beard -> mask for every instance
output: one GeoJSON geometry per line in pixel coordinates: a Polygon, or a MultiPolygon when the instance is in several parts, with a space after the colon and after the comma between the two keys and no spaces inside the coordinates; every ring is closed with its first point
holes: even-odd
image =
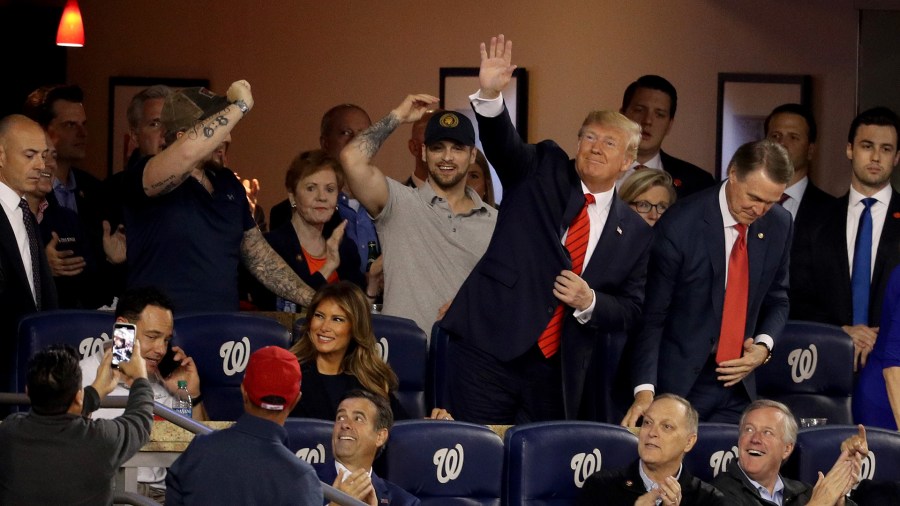
{"type": "Polygon", "coordinates": [[[429,175],[431,179],[440,189],[445,190],[453,188],[466,178],[467,174],[467,171],[461,170],[457,166],[457,171],[451,175],[442,173],[438,168],[432,170],[429,166],[429,175]]]}

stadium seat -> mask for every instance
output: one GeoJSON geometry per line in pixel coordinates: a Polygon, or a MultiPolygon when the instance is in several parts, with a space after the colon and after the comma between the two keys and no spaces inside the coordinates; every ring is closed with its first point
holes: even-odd
{"type": "Polygon", "coordinates": [[[284,426],[289,436],[288,448],[300,458],[311,464],[319,464],[333,460],[332,447],[332,433],[334,422],[326,420],[307,418],[288,418],[284,426]]]}
{"type": "Polygon", "coordinates": [[[68,344],[75,348],[83,358],[101,350],[104,341],[109,341],[115,319],[113,313],[95,310],[54,310],[36,313],[22,318],[19,325],[17,342],[16,363],[12,385],[18,392],[24,392],[28,360],[37,351],[51,344],[68,344]]]}
{"type": "Polygon", "coordinates": [[[637,437],[628,430],[620,426],[596,422],[559,421],[516,425],[505,433],[505,504],[512,506],[552,506],[570,505],[578,496],[586,478],[602,468],[617,469],[625,467],[637,458],[637,437]]]}
{"type": "MultiPolygon", "coordinates": [[[[826,474],[840,454],[840,445],[843,440],[857,433],[858,429],[853,425],[825,425],[827,426],[801,429],[798,434],[797,445],[791,458],[796,464],[796,476],[802,481],[815,484],[818,470],[826,474]]],[[[884,429],[866,427],[869,455],[862,461],[861,478],[879,481],[897,480],[900,475],[900,433],[884,429]]]]}
{"type": "Polygon", "coordinates": [[[685,467],[695,476],[704,481],[709,482],[731,462],[736,460],[738,456],[737,444],[739,433],[739,426],[735,424],[713,423],[700,423],[697,442],[691,451],[685,455],[684,462],[685,467]]]}
{"type": "Polygon", "coordinates": [[[272,345],[288,348],[291,333],[278,322],[269,318],[238,312],[198,313],[175,317],[173,344],[180,346],[193,358],[200,376],[204,407],[211,420],[235,420],[244,412],[240,387],[249,357],[255,350],[272,345]]]}
{"type": "Polygon", "coordinates": [[[380,457],[383,477],[418,497],[424,505],[483,505],[500,506],[503,472],[503,442],[497,434],[485,426],[463,422],[431,420],[408,420],[397,422],[391,430],[385,453],[380,457]]]}
{"type": "Polygon", "coordinates": [[[756,378],[758,396],[779,401],[787,405],[798,419],[806,417],[827,418],[829,424],[852,424],[851,397],[853,389],[853,343],[840,327],[818,323],[801,321],[789,321],[782,334],[777,339],[772,360],[767,364],[757,369],[756,378]]]}

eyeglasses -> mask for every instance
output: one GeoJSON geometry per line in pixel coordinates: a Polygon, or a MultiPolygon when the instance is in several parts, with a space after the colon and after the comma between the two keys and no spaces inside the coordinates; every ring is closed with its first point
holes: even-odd
{"type": "Polygon", "coordinates": [[[670,204],[662,202],[657,204],[651,204],[650,202],[643,200],[639,201],[635,201],[630,203],[639,213],[644,214],[649,213],[651,209],[655,208],[658,214],[663,214],[668,208],[670,204]]]}

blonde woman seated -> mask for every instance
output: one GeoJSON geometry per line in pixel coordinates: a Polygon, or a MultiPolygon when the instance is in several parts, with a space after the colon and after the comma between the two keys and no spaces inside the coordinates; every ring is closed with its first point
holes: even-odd
{"type": "Polygon", "coordinates": [[[676,195],[672,179],[668,173],[659,170],[644,168],[635,171],[623,182],[619,190],[619,197],[628,204],[652,227],[661,216],[675,201],[676,195]]]}
{"type": "MultiPolygon", "coordinates": [[[[290,351],[296,355],[301,366],[303,395],[290,416],[334,420],[340,402],[346,392],[356,389],[364,389],[389,399],[396,419],[410,418],[394,394],[399,384],[396,374],[382,359],[377,349],[366,296],[358,286],[348,282],[341,281],[336,283],[323,285],[313,298],[307,310],[307,317],[301,329],[299,338],[290,351]]],[[[429,418],[442,419],[452,419],[446,410],[435,408],[429,418]]]]}

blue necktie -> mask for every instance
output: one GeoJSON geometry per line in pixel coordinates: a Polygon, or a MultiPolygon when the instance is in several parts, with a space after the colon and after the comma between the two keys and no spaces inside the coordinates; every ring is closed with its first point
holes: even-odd
{"type": "Polygon", "coordinates": [[[872,241],[873,227],[871,213],[871,207],[877,200],[871,197],[862,199],[861,203],[865,206],[860,217],[856,240],[851,282],[853,310],[853,325],[860,324],[868,325],[870,285],[871,281],[872,241]]]}

